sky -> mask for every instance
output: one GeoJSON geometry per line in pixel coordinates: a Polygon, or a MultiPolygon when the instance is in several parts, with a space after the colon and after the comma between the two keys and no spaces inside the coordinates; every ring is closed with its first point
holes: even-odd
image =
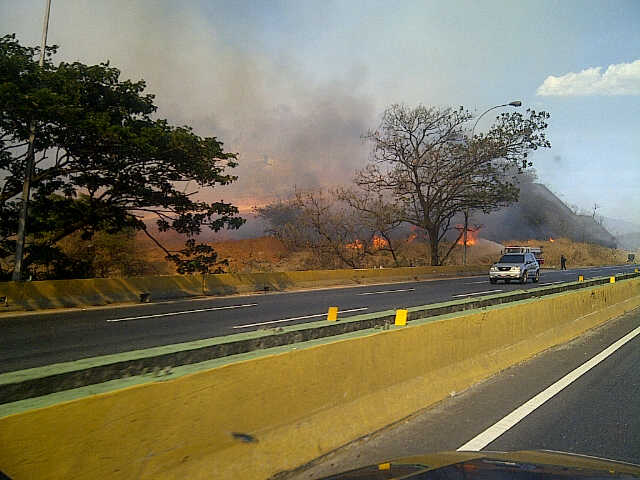
{"type": "MultiPolygon", "coordinates": [[[[122,71],[122,78],[144,79],[159,108],[159,115],[176,124],[191,124],[200,135],[219,137],[228,151],[239,153],[238,181],[234,185],[201,194],[211,200],[232,201],[243,209],[285,196],[294,188],[317,188],[349,183],[355,170],[366,165],[371,149],[361,136],[377,126],[384,108],[395,103],[466,107],[478,114],[493,106],[520,99],[525,107],[551,113],[547,135],[553,146],[530,155],[540,180],[568,204],[590,214],[596,204],[598,214],[640,224],[640,28],[640,0],[432,1],[247,1],[85,0],[52,0],[48,43],[60,45],[56,60],[93,64],[108,60],[122,71]]],[[[39,45],[45,0],[0,0],[0,33],[16,33],[22,44],[39,45]]],[[[481,119],[476,131],[488,128],[495,117],[492,112],[481,119]]]]}

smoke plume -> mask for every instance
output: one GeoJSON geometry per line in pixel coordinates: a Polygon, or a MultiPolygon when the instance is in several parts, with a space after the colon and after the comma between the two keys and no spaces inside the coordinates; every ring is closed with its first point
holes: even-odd
{"type": "MultiPolygon", "coordinates": [[[[121,69],[123,78],[145,79],[149,92],[156,94],[159,116],[168,118],[171,123],[191,125],[199,135],[217,137],[224,142],[226,150],[238,153],[240,166],[232,172],[240,178],[234,185],[199,194],[205,199],[231,201],[242,208],[267,202],[290,191],[292,187],[311,188],[349,181],[355,168],[363,165],[369,148],[361,142],[361,135],[376,121],[373,100],[361,92],[367,73],[357,66],[335,78],[320,80],[311,78],[297,59],[280,52],[267,51],[251,28],[246,28],[246,39],[239,24],[227,25],[226,10],[241,7],[159,1],[144,4],[126,1],[93,2],[59,0],[53,3],[48,43],[61,46],[56,61],[78,61],[90,64],[106,61],[121,69]]],[[[38,22],[34,21],[33,14],[40,9],[31,4],[24,16],[12,9],[10,13],[15,16],[14,28],[23,44],[38,45],[38,22]]]]}

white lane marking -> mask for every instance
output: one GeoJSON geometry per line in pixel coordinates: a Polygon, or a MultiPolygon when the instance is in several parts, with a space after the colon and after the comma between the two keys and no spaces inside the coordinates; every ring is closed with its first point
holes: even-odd
{"type": "Polygon", "coordinates": [[[476,295],[491,293],[504,291],[501,289],[495,289],[493,290],[478,292],[476,292],[464,294],[452,295],[452,297],[462,297],[476,295]]]}
{"type": "Polygon", "coordinates": [[[478,451],[488,445],[531,413],[576,380],[608,357],[628,342],[640,334],[640,327],[638,327],[580,366],[575,369],[534,397],[519,407],[477,436],[457,449],[459,451],[478,451]]]}
{"type": "Polygon", "coordinates": [[[109,319],[105,321],[109,322],[116,322],[134,320],[149,318],[154,318],[158,317],[180,315],[185,314],[219,310],[233,309],[251,307],[259,305],[253,302],[252,304],[247,304],[217,307],[198,309],[186,311],[172,312],[159,314],[155,314],[135,317],[130,317],[114,319],[109,319]]]}
{"type": "Polygon", "coordinates": [[[465,283],[465,285],[478,284],[483,284],[488,282],[485,280],[482,281],[472,282],[465,283]]]}
{"type": "Polygon", "coordinates": [[[556,282],[541,283],[538,285],[542,286],[546,286],[555,284],[566,283],[563,281],[554,281],[556,282]]]}
{"type": "MultiPolygon", "coordinates": [[[[264,325],[276,323],[286,322],[304,319],[312,318],[323,317],[327,315],[327,313],[323,313],[319,314],[316,314],[304,316],[287,318],[278,320],[255,323],[235,326],[231,327],[234,329],[238,329],[264,325]]],[[[367,307],[358,308],[339,311],[339,313],[346,313],[360,311],[369,309],[367,307]]]]}
{"type": "Polygon", "coordinates": [[[372,292],[363,293],[355,294],[359,296],[369,295],[382,294],[391,293],[402,292],[415,291],[415,288],[410,288],[408,289],[387,290],[372,292]]]}

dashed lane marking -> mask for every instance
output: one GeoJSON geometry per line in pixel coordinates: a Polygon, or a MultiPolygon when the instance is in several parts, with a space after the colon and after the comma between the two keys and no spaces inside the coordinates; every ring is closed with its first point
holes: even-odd
{"type": "Polygon", "coordinates": [[[391,293],[404,292],[415,291],[415,288],[411,288],[407,289],[387,290],[372,292],[360,293],[356,295],[360,296],[370,295],[383,294],[391,293]]]}
{"type": "Polygon", "coordinates": [[[206,308],[202,309],[197,309],[185,311],[173,312],[158,314],[146,315],[142,316],[111,319],[105,320],[108,322],[117,322],[134,320],[159,317],[180,315],[194,313],[209,311],[222,310],[244,308],[256,306],[259,304],[253,303],[251,304],[247,304],[227,306],[206,308]]]}
{"type": "MultiPolygon", "coordinates": [[[[322,317],[326,317],[328,313],[319,313],[321,314],[316,314],[304,316],[294,317],[289,318],[270,321],[249,324],[234,326],[231,328],[236,329],[248,328],[251,327],[277,323],[294,321],[297,320],[313,318],[322,317]]],[[[345,310],[343,310],[338,313],[347,313],[366,310],[369,308],[367,307],[358,308],[345,310]]]]}
{"type": "Polygon", "coordinates": [[[504,291],[501,289],[495,289],[493,290],[478,292],[468,293],[464,294],[452,295],[452,297],[462,297],[476,295],[492,293],[504,291]]]}

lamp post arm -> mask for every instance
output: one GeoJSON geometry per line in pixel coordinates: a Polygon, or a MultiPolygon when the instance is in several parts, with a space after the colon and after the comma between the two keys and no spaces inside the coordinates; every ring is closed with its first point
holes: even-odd
{"type": "Polygon", "coordinates": [[[471,140],[473,140],[475,129],[479,121],[484,115],[493,110],[499,108],[511,105],[509,104],[505,104],[501,105],[498,105],[490,108],[483,112],[477,119],[472,129],[471,140]]]}
{"type": "MultiPolygon", "coordinates": [[[[521,101],[515,101],[505,104],[497,105],[490,108],[483,112],[476,120],[472,129],[470,140],[470,144],[473,141],[475,129],[479,121],[484,115],[493,110],[499,108],[508,106],[521,107],[521,101]]],[[[467,207],[464,212],[464,222],[463,243],[463,265],[467,265],[467,235],[469,215],[469,208],[467,207]]]]}

